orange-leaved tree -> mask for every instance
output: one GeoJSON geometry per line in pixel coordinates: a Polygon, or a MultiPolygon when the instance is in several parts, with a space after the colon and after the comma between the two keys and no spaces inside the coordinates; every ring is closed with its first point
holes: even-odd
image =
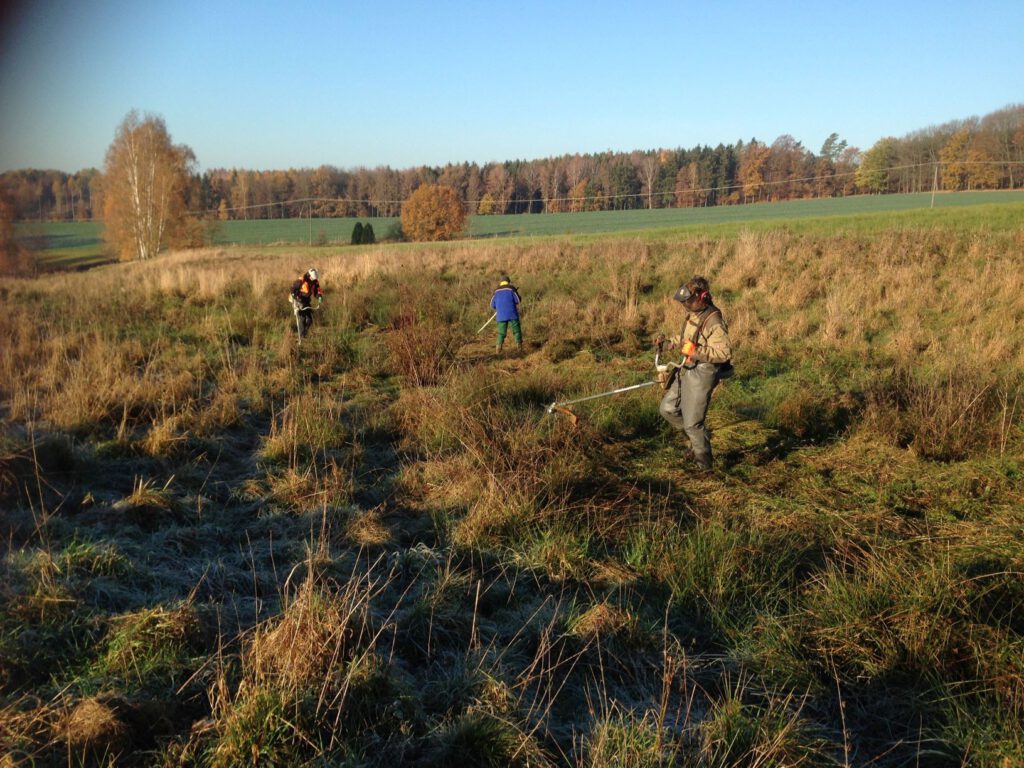
{"type": "Polygon", "coordinates": [[[185,194],[191,169],[195,162],[192,150],[183,145],[173,145],[165,124],[161,117],[149,115],[142,120],[133,109],[122,121],[107,152],[103,181],[104,195],[104,236],[115,248],[122,259],[146,259],[154,257],[162,247],[170,243],[185,230],[186,220],[185,194]]]}
{"type": "Polygon", "coordinates": [[[941,172],[942,188],[948,190],[961,190],[966,188],[968,183],[969,171],[965,163],[971,142],[970,129],[964,128],[952,134],[939,153],[939,157],[941,164],[941,172]]]}
{"type": "Polygon", "coordinates": [[[450,187],[438,185],[425,185],[420,187],[401,205],[401,217],[402,231],[406,238],[417,241],[427,241],[450,240],[461,234],[465,228],[466,218],[465,208],[457,193],[450,187]]]}
{"type": "Polygon", "coordinates": [[[33,271],[34,262],[27,250],[16,241],[14,228],[15,208],[6,191],[0,188],[0,274],[23,274],[33,271]]]}

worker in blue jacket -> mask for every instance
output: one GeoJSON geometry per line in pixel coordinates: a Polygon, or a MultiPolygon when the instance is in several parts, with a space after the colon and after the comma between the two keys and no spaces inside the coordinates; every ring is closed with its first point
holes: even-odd
{"type": "Polygon", "coordinates": [[[500,354],[509,328],[511,328],[516,343],[517,351],[522,351],[522,335],[519,312],[520,298],[517,289],[512,285],[509,275],[502,275],[499,284],[492,297],[490,305],[496,312],[497,334],[496,352],[500,354]]]}

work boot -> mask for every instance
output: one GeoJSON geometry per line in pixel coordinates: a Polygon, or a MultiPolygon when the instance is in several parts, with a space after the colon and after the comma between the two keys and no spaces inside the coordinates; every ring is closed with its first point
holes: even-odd
{"type": "Polygon", "coordinates": [[[523,343],[520,341],[516,341],[516,353],[517,355],[521,355],[523,351],[523,343]]]}
{"type": "Polygon", "coordinates": [[[496,355],[500,355],[502,351],[502,343],[497,343],[496,346],[496,355]]]}
{"type": "Polygon", "coordinates": [[[693,456],[694,460],[702,470],[709,471],[712,469],[713,461],[711,453],[694,453],[693,456]]]}

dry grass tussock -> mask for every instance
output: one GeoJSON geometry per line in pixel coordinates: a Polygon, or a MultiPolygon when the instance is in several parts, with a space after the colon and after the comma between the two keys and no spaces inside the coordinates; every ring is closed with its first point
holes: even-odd
{"type": "Polygon", "coordinates": [[[343,674],[346,663],[370,646],[375,634],[370,613],[370,602],[374,592],[364,580],[355,577],[343,585],[318,584],[316,578],[308,577],[283,607],[281,617],[256,631],[246,657],[253,676],[253,684],[259,686],[264,679],[292,690],[300,690],[311,685],[323,685],[343,674]]]}

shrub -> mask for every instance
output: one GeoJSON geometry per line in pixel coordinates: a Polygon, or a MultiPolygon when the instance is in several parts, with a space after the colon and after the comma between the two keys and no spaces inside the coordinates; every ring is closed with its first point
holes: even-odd
{"type": "Polygon", "coordinates": [[[402,204],[401,211],[402,230],[408,238],[417,241],[436,241],[453,239],[464,231],[466,221],[466,211],[456,191],[448,187],[437,185],[426,185],[419,188],[402,204]]]}

